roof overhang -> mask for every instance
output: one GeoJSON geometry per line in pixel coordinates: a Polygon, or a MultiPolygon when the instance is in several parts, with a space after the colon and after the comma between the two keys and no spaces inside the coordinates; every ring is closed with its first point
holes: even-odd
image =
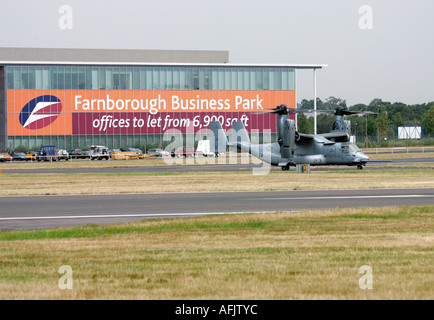
{"type": "Polygon", "coordinates": [[[231,67],[248,68],[252,67],[265,68],[282,68],[305,69],[319,69],[327,67],[327,64],[248,64],[226,63],[171,63],[149,62],[92,62],[62,61],[0,61],[0,65],[57,65],[80,66],[166,66],[168,67],[173,66],[188,67],[186,66],[195,67],[231,67]]]}

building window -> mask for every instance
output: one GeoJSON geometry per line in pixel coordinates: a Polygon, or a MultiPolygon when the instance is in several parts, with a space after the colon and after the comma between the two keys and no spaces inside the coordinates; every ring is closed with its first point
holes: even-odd
{"type": "Polygon", "coordinates": [[[132,67],[128,68],[116,67],[89,67],[55,66],[46,67],[8,66],[7,71],[7,89],[30,89],[59,90],[68,89],[107,90],[295,90],[295,70],[290,68],[268,68],[260,67],[242,68],[228,67],[224,68],[200,67],[132,67]]]}

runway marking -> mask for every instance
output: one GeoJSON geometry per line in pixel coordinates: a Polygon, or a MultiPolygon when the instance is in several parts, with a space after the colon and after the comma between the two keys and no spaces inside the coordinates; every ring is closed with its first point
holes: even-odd
{"type": "Polygon", "coordinates": [[[367,199],[390,198],[417,198],[430,197],[434,197],[434,195],[382,195],[378,196],[372,195],[374,196],[328,196],[294,197],[290,197],[268,198],[264,198],[246,199],[249,200],[321,200],[346,199],[367,199]]]}
{"type": "MultiPolygon", "coordinates": [[[[33,216],[25,217],[10,217],[0,218],[0,221],[23,220],[39,220],[62,219],[79,219],[102,218],[117,218],[140,217],[155,217],[162,216],[160,217],[177,216],[199,216],[212,215],[235,214],[241,214],[250,213],[253,211],[246,211],[244,212],[220,212],[198,213],[171,213],[137,214],[121,214],[99,215],[87,215],[77,216],[79,215],[71,216],[49,216],[31,217],[33,216]]],[[[276,211],[261,211],[257,213],[265,213],[274,212],[276,211]]]]}

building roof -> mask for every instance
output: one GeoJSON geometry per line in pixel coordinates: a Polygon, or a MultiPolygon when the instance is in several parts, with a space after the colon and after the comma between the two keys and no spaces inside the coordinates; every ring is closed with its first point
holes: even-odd
{"type": "Polygon", "coordinates": [[[131,66],[136,65],[177,66],[181,65],[188,66],[210,66],[257,67],[288,67],[300,69],[318,69],[328,66],[323,64],[233,64],[229,63],[229,51],[211,51],[189,50],[142,50],[120,49],[94,49],[38,48],[3,48],[0,48],[0,65],[6,65],[10,64],[19,65],[116,65],[131,66]]]}
{"type": "Polygon", "coordinates": [[[75,64],[84,62],[93,64],[98,63],[146,63],[167,62],[190,63],[196,62],[205,63],[227,63],[229,60],[229,51],[208,51],[186,50],[142,50],[120,49],[77,49],[73,48],[69,49],[65,48],[6,48],[4,47],[0,49],[0,61],[11,63],[25,62],[40,63],[71,63],[75,64]]]}

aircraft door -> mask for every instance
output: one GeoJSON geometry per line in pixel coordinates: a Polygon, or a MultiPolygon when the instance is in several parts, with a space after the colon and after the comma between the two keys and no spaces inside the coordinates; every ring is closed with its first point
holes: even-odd
{"type": "Polygon", "coordinates": [[[328,149],[327,160],[328,162],[332,162],[336,160],[336,149],[335,145],[331,145],[331,147],[330,145],[328,149]]]}

